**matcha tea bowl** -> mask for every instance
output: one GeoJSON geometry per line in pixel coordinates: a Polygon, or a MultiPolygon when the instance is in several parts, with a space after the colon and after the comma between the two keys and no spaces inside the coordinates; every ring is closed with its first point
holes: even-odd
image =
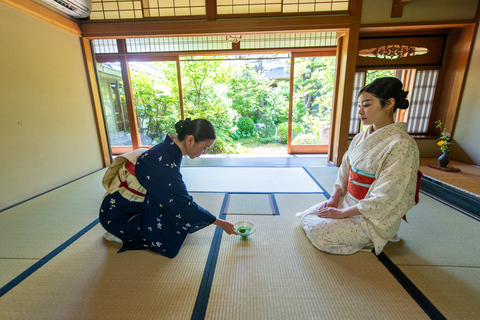
{"type": "Polygon", "coordinates": [[[234,227],[235,229],[242,238],[245,238],[252,234],[256,229],[255,225],[253,223],[245,221],[241,221],[236,223],[235,222],[234,227]]]}

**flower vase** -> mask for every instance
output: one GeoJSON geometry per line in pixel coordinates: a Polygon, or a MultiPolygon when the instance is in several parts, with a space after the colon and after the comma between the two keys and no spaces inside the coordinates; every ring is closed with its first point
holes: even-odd
{"type": "Polygon", "coordinates": [[[450,158],[449,154],[449,150],[445,150],[443,154],[438,158],[438,163],[440,167],[447,167],[447,166],[451,159],[450,158]]]}

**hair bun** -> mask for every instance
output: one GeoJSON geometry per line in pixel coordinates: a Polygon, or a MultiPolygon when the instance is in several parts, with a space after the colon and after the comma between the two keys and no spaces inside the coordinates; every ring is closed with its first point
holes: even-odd
{"type": "Polygon", "coordinates": [[[406,99],[408,95],[409,91],[406,91],[402,90],[400,96],[400,98],[397,104],[397,108],[402,109],[407,109],[409,106],[409,101],[406,99]]]}
{"type": "Polygon", "coordinates": [[[175,126],[176,131],[178,135],[183,135],[186,131],[188,127],[191,122],[191,120],[192,119],[188,118],[187,119],[179,121],[175,126]]]}

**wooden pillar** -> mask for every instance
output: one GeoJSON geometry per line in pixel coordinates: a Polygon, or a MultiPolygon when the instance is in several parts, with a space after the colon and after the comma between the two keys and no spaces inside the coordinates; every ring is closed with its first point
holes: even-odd
{"type": "Polygon", "coordinates": [[[343,156],[348,148],[348,141],[350,117],[351,103],[353,92],[357,51],[358,50],[359,28],[359,24],[355,24],[345,31],[338,39],[337,54],[337,61],[338,65],[336,73],[336,89],[334,93],[334,114],[331,135],[330,148],[328,158],[335,166],[340,166],[343,156]]]}
{"type": "Polygon", "coordinates": [[[90,92],[91,97],[93,106],[97,130],[103,161],[103,166],[109,166],[112,160],[110,152],[105,124],[102,107],[95,67],[95,60],[94,62],[90,41],[84,38],[80,38],[82,46],[83,54],[86,67],[87,74],[90,92]]]}
{"type": "MultiPolygon", "coordinates": [[[[140,148],[140,138],[138,132],[138,125],[136,113],[135,109],[134,98],[132,89],[127,57],[124,55],[120,55],[119,58],[121,69],[123,83],[129,123],[132,144],[133,150],[140,148]]],[[[126,54],[125,40],[123,39],[118,39],[117,42],[119,54],[126,54]]]]}

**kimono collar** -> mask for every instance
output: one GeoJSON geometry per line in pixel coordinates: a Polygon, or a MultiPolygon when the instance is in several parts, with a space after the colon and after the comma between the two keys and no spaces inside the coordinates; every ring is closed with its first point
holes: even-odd
{"type": "Polygon", "coordinates": [[[182,152],[178,145],[174,142],[172,138],[167,134],[165,139],[164,141],[164,145],[174,158],[174,160],[178,161],[178,164],[180,164],[182,160],[182,152]]]}
{"type": "Polygon", "coordinates": [[[396,130],[403,131],[407,132],[407,123],[403,122],[396,122],[398,123],[393,123],[382,127],[376,130],[373,129],[373,125],[367,128],[369,129],[365,130],[367,131],[367,136],[369,136],[377,132],[379,132],[385,129],[387,131],[398,131],[396,130]]]}

